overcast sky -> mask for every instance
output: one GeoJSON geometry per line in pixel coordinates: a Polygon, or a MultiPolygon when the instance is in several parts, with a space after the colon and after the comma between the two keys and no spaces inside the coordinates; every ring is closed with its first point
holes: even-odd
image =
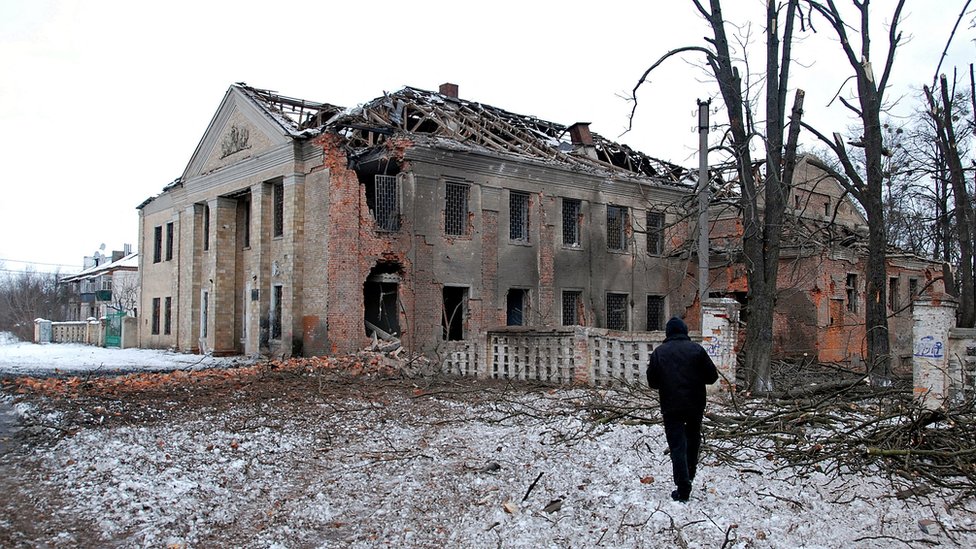
{"type": "MultiPolygon", "coordinates": [[[[0,201],[0,267],[12,271],[32,262],[38,271],[77,272],[83,258],[105,244],[107,251],[137,242],[137,205],[181,175],[229,85],[239,81],[290,96],[351,107],[407,85],[435,91],[442,82],[458,83],[461,97],[567,125],[580,121],[591,122],[591,130],[657,157],[691,167],[696,166],[695,100],[716,94],[715,86],[686,61],[675,59],[662,67],[642,90],[634,130],[622,136],[631,106],[625,99],[644,70],[670,48],[700,43],[707,30],[690,1],[496,1],[488,3],[373,0],[369,2],[234,1],[3,0],[0,4],[0,169],[4,181],[0,201]]],[[[965,0],[908,0],[902,29],[913,37],[898,53],[890,98],[905,96],[901,106],[907,110],[914,101],[913,90],[930,81],[946,39],[965,0]]],[[[825,106],[851,72],[822,20],[818,35],[805,38],[795,49],[796,69],[791,85],[806,89],[806,119],[827,133],[845,128],[848,122],[842,106],[825,106]]],[[[750,26],[755,40],[762,41],[764,0],[725,0],[726,18],[750,26]]],[[[969,16],[942,70],[966,67],[976,56],[969,16]]],[[[880,25],[890,16],[893,0],[874,0],[875,19],[880,25]]],[[[875,34],[875,63],[884,59],[885,35],[875,34]]],[[[724,113],[716,112],[714,121],[725,122],[724,113]]],[[[758,68],[764,62],[757,56],[751,63],[758,68]]]]}

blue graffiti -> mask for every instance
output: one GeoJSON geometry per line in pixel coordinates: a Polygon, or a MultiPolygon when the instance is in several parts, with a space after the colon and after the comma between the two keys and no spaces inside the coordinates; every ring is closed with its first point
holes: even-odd
{"type": "Polygon", "coordinates": [[[723,349],[722,339],[718,337],[713,337],[703,341],[702,344],[708,354],[713,357],[719,356],[722,353],[723,349]]]}
{"type": "Polygon", "coordinates": [[[944,345],[942,341],[936,340],[934,336],[924,336],[915,344],[914,353],[914,357],[939,359],[944,357],[943,349],[944,345]]]}

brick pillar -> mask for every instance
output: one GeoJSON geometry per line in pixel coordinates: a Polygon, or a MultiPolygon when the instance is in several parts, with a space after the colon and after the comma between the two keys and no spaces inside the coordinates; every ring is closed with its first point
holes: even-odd
{"type": "Polygon", "coordinates": [[[251,249],[251,261],[245,268],[244,278],[247,291],[246,305],[244,353],[249,356],[256,356],[267,350],[269,337],[268,326],[270,298],[270,248],[273,219],[272,186],[263,182],[251,186],[251,249]]]}
{"type": "Polygon", "coordinates": [[[304,260],[303,256],[304,246],[304,214],[305,176],[301,174],[292,174],[284,177],[283,183],[284,199],[284,270],[289,276],[283,289],[282,314],[282,351],[285,356],[301,355],[301,345],[303,333],[303,305],[302,301],[304,260]]]}
{"type": "Polygon", "coordinates": [[[940,300],[918,300],[914,302],[913,317],[913,371],[914,395],[925,408],[934,409],[941,407],[950,396],[952,387],[949,375],[948,348],[950,330],[955,326],[955,316],[957,305],[955,301],[944,298],[940,300]]]}
{"type": "Polygon", "coordinates": [[[715,364],[720,374],[719,382],[708,387],[709,393],[730,390],[730,384],[735,384],[736,370],[736,357],[734,349],[738,336],[739,313],[740,305],[734,299],[724,298],[717,299],[706,299],[702,305],[702,344],[715,364]]]}
{"type": "Polygon", "coordinates": [[[235,354],[237,346],[235,341],[236,301],[236,242],[237,200],[219,197],[210,201],[211,225],[210,255],[211,275],[207,282],[210,286],[209,338],[210,346],[216,355],[235,354]]]}
{"type": "MultiPolygon", "coordinates": [[[[203,276],[202,251],[203,235],[202,236],[204,208],[204,204],[191,204],[180,213],[179,232],[179,274],[177,318],[178,331],[177,346],[181,351],[199,351],[200,323],[200,310],[201,284],[203,276]]],[[[144,304],[143,315],[149,310],[144,304]]]]}

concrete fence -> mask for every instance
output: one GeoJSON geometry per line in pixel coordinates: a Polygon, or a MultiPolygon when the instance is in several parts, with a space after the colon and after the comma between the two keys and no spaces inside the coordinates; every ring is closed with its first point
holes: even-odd
{"type": "Polygon", "coordinates": [[[927,408],[933,409],[962,402],[976,396],[976,329],[955,327],[957,302],[946,298],[917,300],[913,304],[913,377],[915,397],[927,408]]]}
{"type": "MultiPolygon", "coordinates": [[[[34,343],[75,343],[99,346],[105,346],[106,340],[106,319],[99,320],[91,318],[85,321],[52,321],[39,318],[35,320],[34,337],[34,343]]],[[[120,348],[130,348],[137,347],[137,324],[138,320],[134,317],[122,317],[121,322],[120,348]]]]}
{"type": "MultiPolygon", "coordinates": [[[[650,354],[665,338],[665,332],[620,332],[597,328],[576,326],[538,329],[522,327],[504,327],[491,330],[477,339],[445,343],[441,370],[457,375],[496,379],[530,380],[564,384],[578,383],[605,387],[616,382],[646,383],[645,371],[650,354]]],[[[724,378],[722,383],[711,386],[711,391],[726,389],[735,378],[735,361],[734,346],[738,333],[738,303],[730,299],[707,300],[703,312],[704,334],[692,333],[692,339],[700,341],[709,353],[724,378]]]]}

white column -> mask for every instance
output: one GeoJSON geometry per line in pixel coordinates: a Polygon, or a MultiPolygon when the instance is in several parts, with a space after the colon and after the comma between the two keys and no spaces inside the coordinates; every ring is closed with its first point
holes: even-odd
{"type": "Polygon", "coordinates": [[[738,338],[740,304],[733,299],[727,298],[705,299],[702,304],[702,345],[706,350],[718,369],[720,376],[719,382],[708,387],[709,394],[721,391],[728,391],[735,382],[736,372],[736,364],[735,345],[738,338]]]}
{"type": "Polygon", "coordinates": [[[913,319],[913,371],[914,395],[926,409],[936,409],[942,406],[950,395],[951,383],[949,376],[948,348],[949,332],[955,325],[956,302],[946,298],[939,300],[918,300],[914,302],[913,319]]]}

